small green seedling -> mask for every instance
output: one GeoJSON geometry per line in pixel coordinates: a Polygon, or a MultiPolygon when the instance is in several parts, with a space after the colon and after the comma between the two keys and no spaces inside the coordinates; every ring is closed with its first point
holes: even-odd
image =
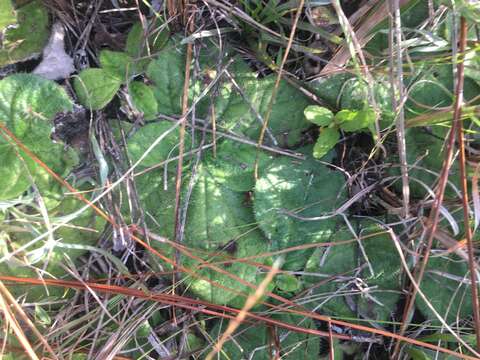
{"type": "Polygon", "coordinates": [[[347,132],[354,132],[371,128],[375,120],[376,116],[375,112],[372,108],[368,108],[361,110],[356,110],[344,109],[335,114],[327,108],[315,105],[311,105],[304,109],[304,114],[307,120],[319,126],[320,128],[320,134],[313,149],[313,155],[317,158],[321,158],[327,154],[338,142],[340,138],[340,130],[347,132]]]}

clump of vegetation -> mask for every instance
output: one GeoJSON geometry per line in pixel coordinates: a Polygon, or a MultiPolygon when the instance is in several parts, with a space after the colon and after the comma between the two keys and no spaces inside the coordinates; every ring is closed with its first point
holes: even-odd
{"type": "Polygon", "coordinates": [[[315,1],[229,1],[181,2],[80,2],[61,5],[56,2],[0,0],[0,66],[5,66],[0,84],[0,247],[0,296],[2,353],[7,359],[22,355],[83,359],[104,358],[283,359],[475,357],[480,320],[474,313],[478,211],[478,106],[480,93],[476,5],[466,1],[408,1],[399,9],[388,8],[387,2],[315,1]],[[44,48],[53,19],[66,27],[65,48],[78,73],[55,82],[30,73],[44,48]],[[459,83],[463,85],[463,104],[459,104],[459,83]]]}

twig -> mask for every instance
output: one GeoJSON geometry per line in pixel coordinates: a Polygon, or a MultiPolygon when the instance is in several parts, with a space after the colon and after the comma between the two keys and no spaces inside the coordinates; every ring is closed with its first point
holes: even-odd
{"type": "Polygon", "coordinates": [[[401,173],[402,178],[403,212],[402,216],[406,219],[409,215],[409,203],[410,191],[409,184],[408,167],[406,149],[405,131],[404,102],[405,94],[403,84],[402,41],[402,37],[400,11],[400,7],[399,0],[392,1],[392,14],[393,25],[390,29],[390,45],[391,49],[390,54],[391,70],[392,68],[391,77],[392,91],[393,95],[392,99],[394,108],[396,113],[396,128],[398,152],[399,156],[401,173]],[[396,79],[393,73],[394,63],[396,66],[396,79]],[[398,92],[399,101],[397,101],[396,95],[396,89],[398,92]],[[396,55],[396,59],[394,59],[394,52],[396,55]]]}
{"type": "MultiPolygon", "coordinates": [[[[476,342],[476,349],[480,353],[480,317],[479,308],[480,308],[478,295],[476,275],[476,265],[473,245],[472,232],[469,220],[468,190],[466,168],[465,147],[463,135],[463,123],[460,119],[462,110],[461,108],[463,97],[463,83],[464,79],[463,75],[464,59],[462,56],[459,65],[459,76],[458,80],[461,93],[457,94],[459,104],[457,113],[454,119],[454,126],[456,127],[459,151],[460,175],[462,194],[462,203],[464,218],[465,235],[467,244],[468,261],[470,276],[472,284],[471,289],[473,318],[475,324],[476,342]]],[[[465,52],[467,27],[466,20],[463,16],[461,19],[461,39],[463,40],[460,44],[460,52],[463,56],[465,52]]]]}
{"type": "MultiPolygon", "coordinates": [[[[458,78],[455,93],[455,103],[454,110],[453,125],[449,135],[445,157],[439,182],[426,231],[426,238],[427,238],[422,261],[414,274],[417,284],[419,288],[428,262],[440,215],[440,208],[443,201],[444,194],[448,178],[449,170],[452,162],[455,138],[456,125],[461,117],[462,110],[464,69],[464,63],[462,59],[457,65],[457,74],[458,78]]],[[[402,319],[402,323],[399,334],[403,336],[409,323],[408,319],[412,311],[417,293],[417,288],[411,284],[411,295],[407,299],[402,319]]],[[[466,37],[467,28],[466,23],[463,19],[462,23],[460,37],[460,49],[463,56],[465,52],[467,36],[466,37]]],[[[397,341],[392,357],[395,359],[399,354],[401,341],[397,341]]]]}

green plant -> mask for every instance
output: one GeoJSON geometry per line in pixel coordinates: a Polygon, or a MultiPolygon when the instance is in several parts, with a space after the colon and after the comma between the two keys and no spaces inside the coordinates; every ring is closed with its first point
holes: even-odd
{"type": "Polygon", "coordinates": [[[371,129],[375,121],[376,115],[374,110],[370,108],[359,110],[351,110],[345,109],[340,111],[334,115],[328,108],[312,105],[305,108],[304,112],[306,119],[320,127],[320,133],[313,150],[313,155],[319,159],[323,157],[336,145],[340,138],[340,130],[347,132],[356,132],[365,129],[371,129]]]}
{"type": "MultiPolygon", "coordinates": [[[[36,267],[45,270],[44,276],[63,277],[66,271],[59,265],[66,260],[73,261],[86,251],[97,240],[95,235],[103,227],[104,221],[96,218],[92,210],[85,210],[81,213],[76,213],[84,204],[70,195],[65,195],[60,185],[26,152],[3,131],[0,140],[0,159],[2,163],[0,185],[1,218],[0,231],[0,255],[3,259],[0,265],[1,273],[24,277],[36,277],[36,267]]],[[[72,149],[65,150],[64,144],[52,142],[50,136],[53,118],[57,113],[72,111],[72,102],[63,88],[53,82],[34,75],[20,74],[10,76],[0,81],[0,119],[6,127],[19,141],[52,170],[62,176],[66,176],[75,164],[76,157],[72,149]]],[[[26,294],[29,301],[44,300],[47,296],[64,297],[64,291],[58,288],[26,287],[20,286],[14,290],[15,295],[26,294]]]]}
{"type": "MultiPolygon", "coordinates": [[[[146,120],[154,118],[157,113],[158,107],[164,104],[157,104],[157,100],[152,95],[151,87],[139,81],[132,81],[133,77],[143,73],[144,69],[149,63],[152,56],[157,54],[166,44],[169,36],[168,28],[164,28],[158,33],[149,35],[145,41],[141,23],[135,23],[130,31],[127,40],[125,52],[102,50],[99,55],[100,68],[89,68],[82,71],[74,80],[74,88],[80,103],[93,110],[99,110],[106,106],[118,92],[122,84],[127,84],[132,103],[136,110],[144,114],[146,120]],[[148,52],[148,57],[143,55],[148,52]]],[[[170,53],[162,53],[164,57],[170,53]]]]}
{"type": "Polygon", "coordinates": [[[0,67],[20,61],[24,61],[36,55],[40,54],[48,38],[49,19],[47,10],[41,1],[32,1],[17,8],[12,13],[13,7],[11,1],[7,0],[1,0],[0,5],[0,29],[3,33],[0,45],[0,67]],[[15,25],[8,28],[4,29],[5,25],[15,25]]]}

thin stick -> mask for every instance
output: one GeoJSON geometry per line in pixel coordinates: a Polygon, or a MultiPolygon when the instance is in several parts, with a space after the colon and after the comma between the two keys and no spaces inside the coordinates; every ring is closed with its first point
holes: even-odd
{"type": "Polygon", "coordinates": [[[58,359],[54,351],[40,332],[35,326],[34,324],[26,314],[22,308],[15,299],[10,292],[4,285],[0,280],[0,291],[9,304],[11,305],[39,340],[53,357],[53,359],[58,359]]]}
{"type": "MultiPolygon", "coordinates": [[[[244,322],[247,316],[248,312],[258,301],[262,297],[273,278],[277,273],[282,263],[281,258],[278,258],[273,265],[272,269],[268,273],[264,280],[260,284],[257,288],[246,300],[245,304],[241,310],[235,318],[231,320],[227,328],[220,339],[214,346],[213,350],[206,356],[206,360],[212,360],[215,355],[222,350],[223,345],[227,340],[230,335],[244,322]]],[[[331,332],[329,334],[331,337],[331,332]]]]}
{"type": "Polygon", "coordinates": [[[396,80],[392,72],[393,105],[396,113],[396,128],[398,152],[399,156],[402,182],[402,187],[403,203],[402,201],[403,212],[402,217],[407,218],[409,215],[409,203],[410,191],[409,184],[408,167],[406,150],[405,129],[404,104],[405,91],[403,85],[402,43],[401,21],[400,14],[400,7],[399,0],[394,0],[392,6],[393,29],[390,29],[391,35],[391,68],[394,69],[394,62],[393,54],[395,51],[396,57],[396,80]],[[399,101],[397,101],[395,90],[399,91],[398,92],[399,101]]]}
{"type": "MultiPolygon", "coordinates": [[[[469,223],[468,188],[467,181],[466,168],[465,147],[463,135],[463,123],[460,119],[461,113],[461,107],[459,107],[460,114],[454,118],[458,139],[460,169],[460,177],[462,193],[462,203],[464,218],[465,234],[467,245],[468,261],[471,281],[472,309],[475,326],[476,340],[476,348],[479,353],[480,351],[480,317],[479,308],[480,308],[477,288],[476,265],[473,244],[471,227],[469,223]]],[[[466,21],[464,17],[461,17],[461,30],[463,38],[466,38],[465,34],[467,27],[466,21]]],[[[461,42],[460,51],[463,55],[465,51],[465,43],[461,42]]],[[[459,61],[463,69],[464,57],[459,61]]],[[[459,87],[462,92],[461,100],[463,100],[463,86],[459,87]]],[[[463,84],[463,76],[457,80],[463,84]]]]}
{"type": "MultiPolygon", "coordinates": [[[[455,138],[456,124],[461,117],[462,110],[464,73],[464,62],[460,61],[457,65],[457,71],[458,79],[455,91],[455,103],[454,110],[453,125],[449,135],[445,157],[439,182],[426,231],[427,240],[422,260],[414,276],[419,288],[423,278],[430,254],[430,252],[440,216],[440,207],[443,201],[444,194],[448,178],[449,170],[452,162],[455,138]]],[[[405,332],[409,322],[408,319],[412,311],[417,293],[417,288],[411,284],[410,289],[411,296],[407,300],[402,319],[402,323],[399,334],[402,336],[405,332]]],[[[465,54],[467,29],[466,22],[462,21],[461,25],[460,42],[460,54],[465,54]]],[[[401,343],[399,340],[395,346],[392,358],[396,359],[399,353],[401,343]]]]}

